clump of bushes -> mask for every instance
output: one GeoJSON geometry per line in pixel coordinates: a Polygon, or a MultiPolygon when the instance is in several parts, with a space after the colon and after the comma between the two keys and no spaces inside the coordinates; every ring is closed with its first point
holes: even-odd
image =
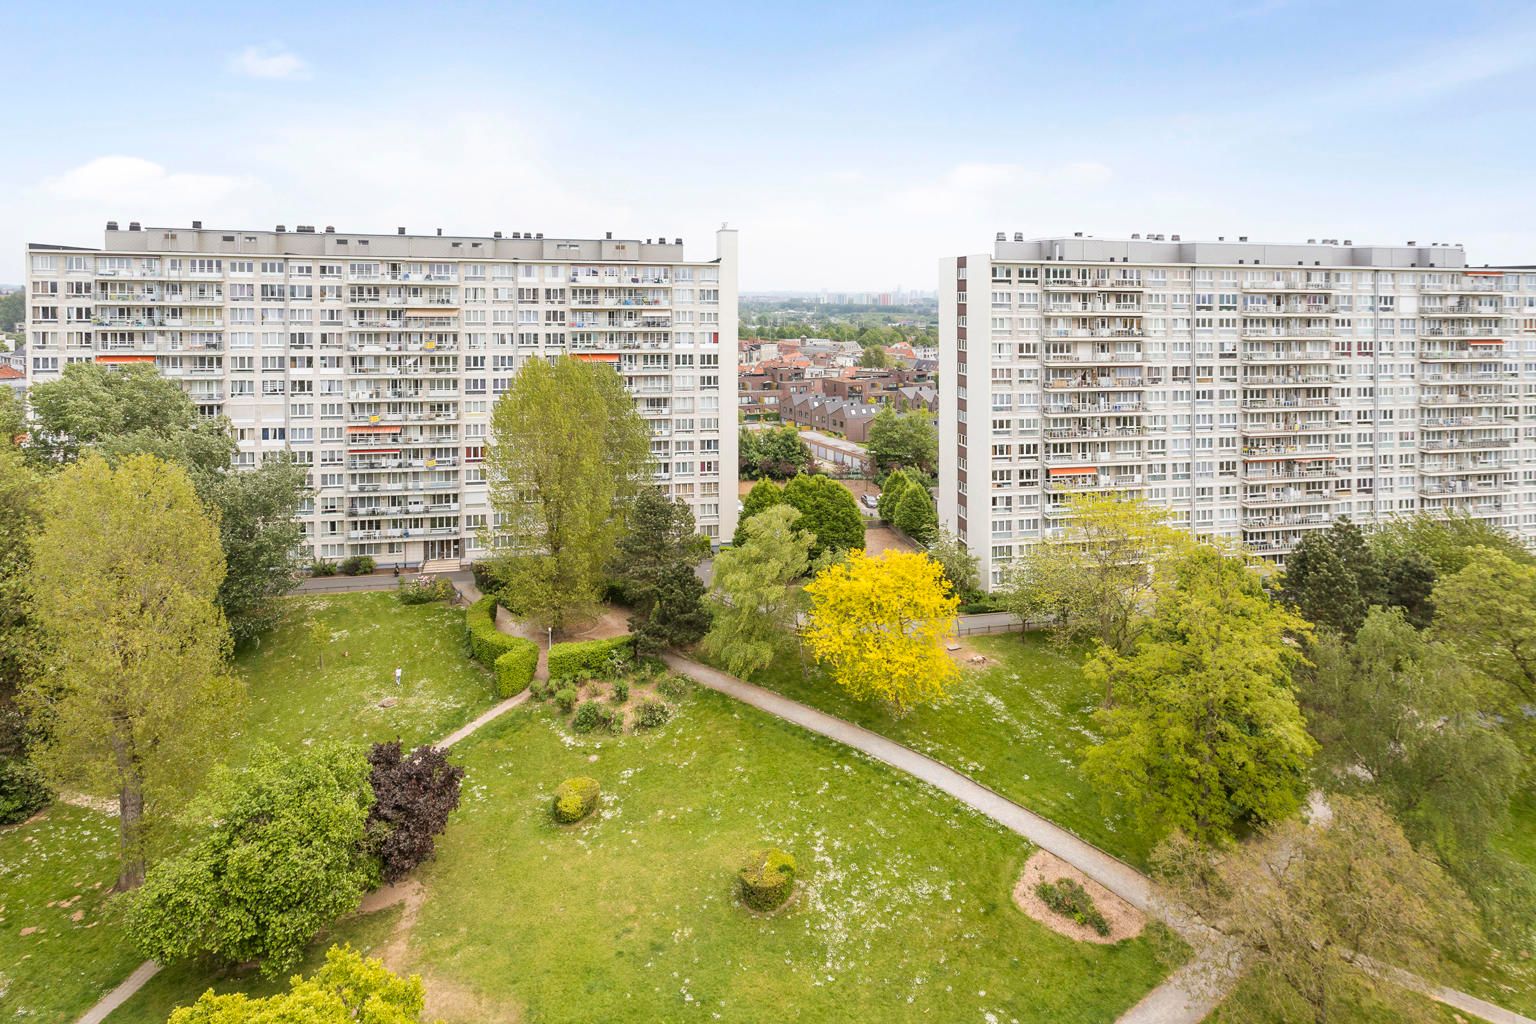
{"type": "Polygon", "coordinates": [[[548,658],[549,676],[553,681],[615,674],[633,659],[633,636],[627,635],[610,639],[554,644],[550,649],[548,658]]]}
{"type": "Polygon", "coordinates": [[[630,687],[628,682],[624,680],[616,680],[613,684],[611,697],[612,701],[615,705],[623,705],[629,700],[630,692],[630,687]]]}
{"type": "Polygon", "coordinates": [[[665,724],[670,718],[672,713],[670,707],[661,700],[647,699],[639,705],[636,715],[636,727],[643,729],[657,728],[665,724]]]}
{"type": "Polygon", "coordinates": [[[433,577],[429,575],[421,575],[409,580],[401,579],[397,589],[397,597],[404,605],[417,605],[453,599],[456,592],[451,582],[446,577],[433,577]]]}
{"type": "Polygon", "coordinates": [[[554,692],[554,699],[560,708],[562,712],[568,713],[572,711],[575,706],[577,698],[577,692],[575,688],[567,685],[560,688],[554,692]]]}
{"type": "Polygon", "coordinates": [[[310,575],[317,577],[330,577],[335,575],[337,571],[336,564],[328,561],[320,560],[315,560],[310,567],[310,575]]]}
{"type": "Polygon", "coordinates": [[[347,558],[340,563],[340,571],[348,575],[356,576],[372,573],[376,567],[375,559],[367,555],[355,555],[347,558]]]}
{"type": "Polygon", "coordinates": [[[615,733],[621,732],[623,724],[623,714],[615,709],[604,706],[597,701],[585,701],[576,708],[576,713],[572,721],[572,729],[579,733],[586,733],[600,730],[615,733]]]}
{"type": "Polygon", "coordinates": [[[576,777],[565,780],[557,787],[552,809],[555,820],[563,824],[573,823],[586,817],[596,808],[601,792],[600,785],[596,780],[589,777],[576,777]]]}
{"type": "Polygon", "coordinates": [[[1036,885],[1035,891],[1048,908],[1054,912],[1079,924],[1089,926],[1097,935],[1106,936],[1110,934],[1110,926],[1082,885],[1068,877],[1054,882],[1044,881],[1036,885]]]}
{"type": "Polygon", "coordinates": [[[674,675],[667,675],[657,683],[656,690],[661,696],[674,701],[682,699],[688,693],[688,681],[682,677],[674,675]]]}
{"type": "Polygon", "coordinates": [[[737,889],[741,901],[751,909],[764,912],[774,910],[783,905],[792,892],[796,871],[796,862],[790,854],[774,848],[753,851],[737,873],[737,889]]]}
{"type": "Polygon", "coordinates": [[[494,597],[484,597],[466,609],[466,636],[472,658],[495,671],[498,695],[503,698],[513,696],[529,686],[536,670],[539,648],[533,641],[505,634],[496,629],[494,620],[496,601],[494,597]]]}
{"type": "Polygon", "coordinates": [[[0,759],[0,826],[13,824],[27,820],[50,802],[53,795],[32,763],[20,758],[14,759],[0,759]]]}
{"type": "Polygon", "coordinates": [[[423,745],[405,756],[398,741],[373,744],[367,755],[374,801],[369,809],[366,827],[369,840],[379,861],[383,882],[397,882],[434,853],[435,837],[445,831],[449,815],[459,804],[463,769],[450,763],[444,750],[431,745],[423,745]]]}

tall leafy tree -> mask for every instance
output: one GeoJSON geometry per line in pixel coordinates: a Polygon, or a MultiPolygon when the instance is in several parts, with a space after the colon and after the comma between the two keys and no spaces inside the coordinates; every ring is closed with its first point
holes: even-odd
{"type": "Polygon", "coordinates": [[[1524,887],[1495,866],[1489,842],[1508,819],[1510,802],[1525,773],[1517,747],[1486,713],[1486,685],[1461,658],[1408,623],[1403,610],[1374,608],[1352,641],[1332,633],[1320,637],[1313,650],[1314,669],[1301,673],[1301,699],[1311,731],[1320,743],[1320,782],[1330,790],[1377,796],[1390,808],[1414,843],[1433,852],[1487,913],[1490,922],[1530,918],[1531,907],[1519,896],[1524,887]]]}
{"type": "Polygon", "coordinates": [[[1106,793],[1117,794],[1133,806],[1145,830],[1154,836],[1180,830],[1204,842],[1225,843],[1243,826],[1280,820],[1296,811],[1306,788],[1306,773],[1316,745],[1307,732],[1293,689],[1292,671],[1303,663],[1296,640],[1307,634],[1308,624],[1268,598],[1256,573],[1237,558],[1203,546],[1189,552],[1170,567],[1176,586],[1160,594],[1150,621],[1127,656],[1101,645],[1084,670],[1118,695],[1117,703],[1095,715],[1104,739],[1087,750],[1084,768],[1106,793]]]}
{"type": "Polygon", "coordinates": [[[30,566],[30,542],[35,531],[43,481],[41,475],[26,464],[19,450],[0,439],[0,823],[26,819],[48,798],[26,756],[33,739],[16,699],[26,682],[34,677],[42,664],[42,640],[31,612],[27,588],[30,566]]]}
{"type": "Polygon", "coordinates": [[[1517,560],[1500,550],[1492,548],[1473,548],[1465,568],[1441,580],[1432,595],[1436,609],[1435,634],[1457,654],[1508,689],[1504,705],[1515,723],[1527,717],[1521,709],[1536,706],[1536,564],[1517,560]]]}
{"type": "Polygon", "coordinates": [[[650,433],[618,375],[607,365],[564,357],[551,362],[533,358],[525,363],[493,410],[493,439],[485,456],[490,471],[491,499],[499,520],[492,532],[492,543],[506,551],[495,570],[522,608],[540,622],[561,630],[573,614],[598,603],[606,569],[613,558],[629,504],[648,479],[650,433]]]}
{"type": "Polygon", "coordinates": [[[817,559],[828,553],[840,552],[863,547],[865,532],[863,518],[850,491],[840,483],[826,476],[801,474],[789,482],[783,490],[784,501],[801,513],[797,528],[812,535],[811,558],[817,559]]]}
{"type": "Polygon", "coordinates": [[[827,667],[833,681],[856,699],[877,698],[888,702],[899,716],[918,704],[941,700],[960,675],[959,667],[945,649],[945,638],[954,632],[959,601],[939,565],[922,553],[889,551],[873,558],[858,550],[820,572],[804,589],[812,605],[802,637],[815,658],[827,667]]]}
{"type": "Polygon", "coordinates": [[[794,585],[808,570],[811,538],[795,527],[801,513],[787,504],[767,509],[750,520],[744,543],[721,551],[714,560],[714,585],[711,603],[714,623],[703,641],[703,649],[733,674],[745,677],[771,664],[775,656],[790,644],[790,632],[799,603],[794,585]]]}
{"type": "Polygon", "coordinates": [[[928,546],[927,555],[940,565],[948,582],[962,602],[974,600],[980,595],[979,561],[960,537],[950,532],[941,530],[928,546]]]}
{"type": "Polygon", "coordinates": [[[1282,597],[1295,606],[1308,621],[1351,637],[1358,628],[1370,607],[1385,600],[1385,582],[1378,562],[1358,527],[1347,519],[1341,519],[1327,530],[1308,533],[1287,560],[1281,590],[1282,597]]]}
{"type": "Polygon", "coordinates": [[[9,387],[0,387],[0,447],[11,447],[16,445],[26,430],[26,410],[24,402],[16,390],[9,387]]]}
{"type": "Polygon", "coordinates": [[[910,468],[931,476],[936,467],[938,450],[937,432],[932,419],[926,412],[916,411],[898,413],[887,405],[879,411],[869,425],[866,444],[878,472],[883,474],[895,469],[910,468]]]}
{"type": "Polygon", "coordinates": [[[70,364],[58,380],[37,385],[32,396],[34,420],[26,449],[45,466],[71,461],[92,450],[115,462],[133,454],[149,454],[180,465],[189,473],[201,501],[216,514],[226,569],[218,600],[236,642],[246,641],[272,624],[276,607],[274,599],[291,589],[296,579],[296,554],[304,536],[296,514],[307,491],[304,471],[285,456],[269,459],[252,471],[236,471],[231,463],[237,448],[226,420],[204,420],[179,385],[145,366],[110,369],[92,364],[70,364]]]}
{"type": "Polygon", "coordinates": [[[368,750],[369,785],[374,800],[369,807],[366,826],[370,846],[378,860],[384,883],[397,882],[433,854],[436,837],[445,831],[450,813],[458,807],[464,771],[447,760],[446,750],[425,744],[405,755],[399,740],[373,744],[368,750]]]}
{"type": "Polygon", "coordinates": [[[1410,515],[1392,519],[1374,529],[1369,539],[1372,549],[1387,559],[1413,554],[1428,561],[1438,576],[1453,575],[1468,565],[1478,548],[1489,548],[1500,552],[1514,561],[1528,563],[1536,560],[1536,556],[1522,545],[1517,537],[1493,523],[1461,512],[1410,515]]]}
{"type": "Polygon", "coordinates": [[[754,516],[768,508],[785,502],[783,489],[770,480],[761,479],[752,487],[743,501],[736,532],[731,543],[739,545],[745,541],[745,525],[754,516]]]}
{"type": "MultiPolygon", "coordinates": [[[[1169,525],[1167,512],[1137,499],[1110,494],[1085,493],[1071,497],[1066,528],[1057,536],[1045,538],[1011,568],[1001,594],[1003,605],[1022,618],[1050,617],[1059,636],[1067,640],[1095,639],[1115,653],[1130,654],[1155,602],[1171,578],[1166,568],[1191,544],[1187,535],[1169,525]]],[[[1113,702],[1113,691],[1106,691],[1106,703],[1113,702]]]]}
{"type": "Polygon", "coordinates": [[[208,790],[186,815],[187,830],[196,837],[186,849],[157,863],[129,906],[128,932],[144,954],[164,964],[207,958],[228,964],[259,960],[264,977],[277,977],[296,964],[312,937],[338,916],[356,909],[364,893],[379,881],[379,867],[368,849],[366,826],[373,797],[369,784],[371,766],[361,750],[346,744],[325,743],[293,756],[262,750],[240,771],[220,770],[210,780],[208,790]]]}
{"type": "Polygon", "coordinates": [[[867,368],[886,368],[890,366],[890,359],[884,347],[877,344],[871,344],[862,351],[858,365],[867,368]]]}
{"type": "Polygon", "coordinates": [[[902,490],[891,524],[919,543],[926,543],[934,537],[938,530],[937,512],[932,498],[925,486],[910,486],[902,490]]]}
{"type": "Polygon", "coordinates": [[[1310,1021],[1319,1024],[1341,1019],[1340,1009],[1352,1003],[1381,1006],[1389,1020],[1427,1023],[1443,1019],[1432,1003],[1371,963],[1432,977],[1447,950],[1468,949],[1477,939],[1477,925],[1464,897],[1434,860],[1415,850],[1391,816],[1373,800],[1335,795],[1329,821],[1308,823],[1294,818],[1267,829],[1261,841],[1246,843],[1221,855],[1181,837],[1158,850],[1158,866],[1178,905],[1223,936],[1222,956],[1201,958],[1194,969],[1213,985],[1228,985],[1233,972],[1245,971],[1245,983],[1222,1006],[1223,1017],[1237,1022],[1310,1021]]]}
{"type": "Polygon", "coordinates": [[[704,588],[696,572],[697,566],[709,550],[709,539],[696,533],[693,515],[686,503],[672,499],[653,487],[641,492],[629,514],[627,534],[619,541],[614,571],[635,613],[628,619],[639,653],[649,654],[698,641],[709,627],[708,613],[703,605],[704,588]]]}
{"type": "Polygon", "coordinates": [[[225,570],[216,527],[205,513],[184,470],[148,455],[129,456],[115,468],[92,454],[58,474],[46,490],[30,575],[36,621],[50,645],[47,669],[23,690],[22,704],[41,724],[48,741],[36,754],[39,764],[55,784],[114,794],[118,803],[121,865],[118,888],[132,888],[144,880],[146,831],[168,817],[221,749],[241,690],[223,669],[229,634],[215,600],[225,570]]]}
{"type": "Polygon", "coordinates": [[[903,470],[895,470],[886,477],[877,501],[877,512],[881,519],[888,523],[893,522],[901,498],[908,488],[922,485],[903,470]]]}

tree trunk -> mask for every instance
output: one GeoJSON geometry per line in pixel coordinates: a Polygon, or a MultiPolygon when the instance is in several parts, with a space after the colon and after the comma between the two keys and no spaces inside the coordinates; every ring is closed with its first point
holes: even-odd
{"type": "Polygon", "coordinates": [[[144,801],[142,781],[138,767],[130,749],[131,742],[120,734],[113,743],[120,777],[119,808],[120,872],[115,888],[119,892],[131,890],[142,884],[145,877],[145,861],[141,836],[144,801]]]}

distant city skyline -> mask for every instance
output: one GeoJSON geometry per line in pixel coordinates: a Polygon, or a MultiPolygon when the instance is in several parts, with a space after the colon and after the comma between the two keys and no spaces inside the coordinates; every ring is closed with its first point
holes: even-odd
{"type": "Polygon", "coordinates": [[[1444,4],[1251,0],[1211,9],[1166,3],[778,6],[707,12],[671,4],[579,7],[438,5],[429,16],[388,2],[334,7],[318,22],[307,5],[275,0],[254,21],[234,8],[180,5],[18,8],[9,20],[9,76],[30,99],[15,106],[12,152],[0,172],[0,280],[20,282],[23,244],[40,239],[96,246],[105,220],[271,229],[277,223],[331,223],[346,231],[531,231],[677,237],[702,245],[723,220],[741,230],[741,283],[747,291],[934,287],[940,256],[970,250],[1000,230],[1033,236],[1156,232],[1294,240],[1327,236],[1398,245],[1411,238],[1463,242],[1473,263],[1536,263],[1536,208],[1527,195],[1536,147],[1520,129],[1536,76],[1536,7],[1508,1],[1444,4]],[[399,15],[409,10],[409,50],[401,50],[399,15]]]}

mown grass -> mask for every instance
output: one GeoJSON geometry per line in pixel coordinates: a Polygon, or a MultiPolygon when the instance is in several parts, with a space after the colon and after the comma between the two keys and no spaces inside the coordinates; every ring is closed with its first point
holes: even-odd
{"type": "Polygon", "coordinates": [[[781,658],[751,681],[887,736],[937,759],[1108,851],[1144,867],[1150,846],[1118,807],[1107,806],[1079,769],[1082,749],[1095,740],[1091,717],[1100,695],[1082,678],[1080,652],[1061,650],[1037,634],[1002,634],[969,638],[967,642],[990,660],[986,668],[966,668],[962,681],[942,704],[918,708],[898,719],[881,702],[852,700],[813,664],[792,654],[781,658]]]}
{"type": "MultiPolygon", "coordinates": [[[[900,773],[710,691],[688,696],[677,718],[655,733],[618,737],[574,737],[547,706],[515,710],[454,751],[467,769],[464,798],[434,860],[418,872],[427,889],[401,968],[423,973],[430,995],[427,1015],[456,1024],[489,1020],[557,1022],[699,1020],[1081,1022],[1111,1021],[1165,973],[1148,937],[1107,947],[1072,942],[1038,925],[1012,905],[1011,890],[1031,849],[1024,840],[900,773]],[[781,846],[800,861],[800,887],[788,908],[772,918],[750,915],[735,902],[731,880],[742,857],[761,845],[781,846]],[[598,778],[605,790],[599,812],[578,826],[556,826],[548,813],[555,785],[578,773],[598,778]]],[[[125,1021],[152,1021],[201,989],[190,980],[177,992],[145,993],[125,1021]]]]}
{"type": "MultiPolygon", "coordinates": [[[[443,605],[402,606],[391,592],[283,598],[283,623],[235,660],[249,690],[246,717],[228,757],[236,764],[259,742],[294,750],[324,737],[374,741],[399,737],[409,745],[439,738],[471,718],[492,701],[490,676],[463,655],[463,611],[443,605]],[[324,623],[330,634],[322,652],[309,634],[311,618],[324,623]],[[394,687],[395,666],[403,667],[403,686],[394,687]],[[385,709],[379,703],[392,696],[397,703],[385,709]]],[[[32,1024],[68,1024],[120,981],[142,960],[122,932],[120,910],[106,894],[116,877],[116,821],[106,815],[55,802],[40,821],[0,831],[0,1015],[32,1024]],[[82,899],[63,911],[46,905],[79,894],[82,899]],[[86,915],[76,924],[68,916],[82,908],[86,915]],[[20,936],[26,926],[44,929],[20,936]]]]}

